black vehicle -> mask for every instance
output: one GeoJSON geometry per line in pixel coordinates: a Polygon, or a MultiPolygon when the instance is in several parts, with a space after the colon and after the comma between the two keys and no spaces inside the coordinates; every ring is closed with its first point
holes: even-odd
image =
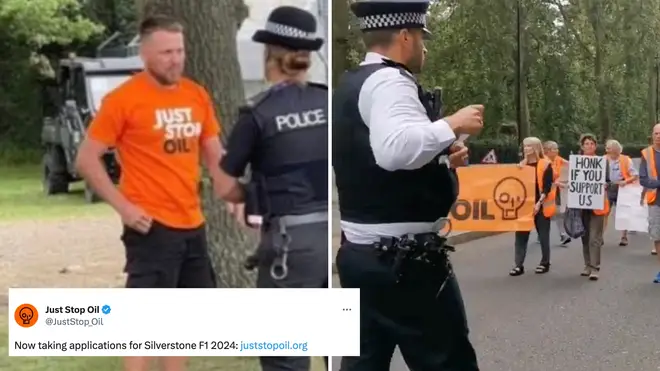
{"type": "MultiPolygon", "coordinates": [[[[60,61],[56,74],[55,86],[48,87],[48,100],[51,104],[45,106],[43,125],[41,139],[45,149],[43,160],[43,186],[46,196],[68,192],[70,183],[82,180],[75,168],[75,159],[89,124],[98,110],[104,96],[143,68],[142,62],[138,57],[118,58],[85,58],[75,57],[60,61]]],[[[104,163],[109,174],[115,183],[118,182],[120,171],[119,162],[113,150],[109,150],[103,157],[104,163]]],[[[85,188],[85,198],[89,203],[99,202],[99,198],[86,183],[85,188]]]]}

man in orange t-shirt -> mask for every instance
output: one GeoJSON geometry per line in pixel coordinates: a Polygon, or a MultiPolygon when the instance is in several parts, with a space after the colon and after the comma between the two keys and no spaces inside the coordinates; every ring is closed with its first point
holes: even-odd
{"type": "MultiPolygon", "coordinates": [[[[124,224],[122,237],[126,250],[127,288],[215,288],[215,276],[208,253],[204,222],[199,195],[200,169],[200,155],[209,171],[216,191],[222,193],[224,198],[232,202],[242,202],[242,190],[235,187],[234,180],[218,171],[222,149],[219,137],[219,127],[212,101],[204,88],[182,76],[185,58],[183,28],[176,20],[160,16],[147,19],[140,26],[141,54],[146,70],[136,75],[106,96],[98,113],[90,126],[77,158],[77,169],[94,190],[118,212],[124,224]],[[122,169],[119,190],[113,185],[99,159],[110,148],[116,148],[122,169]]],[[[126,359],[126,370],[135,371],[148,370],[148,359],[132,357],[126,359]]],[[[167,358],[164,366],[167,371],[184,370],[184,361],[180,358],[167,358]]]]}

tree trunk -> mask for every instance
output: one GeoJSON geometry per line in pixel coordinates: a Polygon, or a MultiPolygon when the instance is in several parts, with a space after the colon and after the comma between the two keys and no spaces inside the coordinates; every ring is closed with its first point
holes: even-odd
{"type": "Polygon", "coordinates": [[[520,29],[521,45],[520,45],[522,57],[521,64],[522,71],[520,88],[521,92],[521,107],[522,127],[527,136],[531,136],[531,129],[529,103],[528,81],[528,77],[530,74],[532,58],[530,54],[530,34],[528,28],[529,21],[528,23],[529,14],[527,10],[529,8],[529,4],[523,0],[521,0],[521,16],[520,29]]]}
{"type": "Polygon", "coordinates": [[[657,58],[653,58],[649,61],[648,72],[648,81],[647,104],[647,122],[650,128],[652,126],[658,121],[658,88],[659,90],[658,81],[660,69],[657,58]]]}
{"type": "Polygon", "coordinates": [[[611,131],[611,127],[609,117],[609,111],[608,82],[605,69],[605,46],[606,38],[605,31],[602,20],[602,4],[598,1],[593,1],[589,11],[589,18],[594,34],[595,49],[594,72],[594,77],[596,81],[596,88],[598,95],[598,112],[597,117],[600,128],[601,139],[606,140],[610,137],[611,131]]]}
{"type": "Polygon", "coordinates": [[[530,136],[530,128],[526,80],[527,78],[524,56],[526,52],[525,43],[525,8],[522,0],[517,0],[516,5],[516,34],[517,38],[516,57],[516,104],[518,128],[518,139],[520,142],[524,138],[530,136]]]}
{"type": "MultiPolygon", "coordinates": [[[[203,85],[212,96],[222,125],[222,136],[226,138],[236,120],[239,106],[246,102],[238,57],[236,37],[238,29],[248,14],[248,10],[242,0],[208,1],[170,0],[137,0],[139,12],[144,15],[157,13],[172,15],[183,22],[186,32],[186,75],[203,85]]],[[[226,212],[223,203],[214,197],[208,178],[204,178],[202,195],[204,210],[206,216],[209,247],[217,274],[219,287],[254,287],[254,274],[246,271],[243,267],[244,260],[257,245],[255,236],[247,235],[226,212]]]]}
{"type": "Polygon", "coordinates": [[[348,34],[349,12],[349,0],[340,0],[332,2],[332,34],[333,38],[332,43],[332,60],[333,76],[332,87],[336,86],[339,78],[348,68],[348,34]]]}

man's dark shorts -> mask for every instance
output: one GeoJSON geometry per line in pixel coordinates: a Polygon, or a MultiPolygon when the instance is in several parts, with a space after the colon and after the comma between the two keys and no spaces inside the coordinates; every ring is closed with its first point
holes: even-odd
{"type": "Polygon", "coordinates": [[[126,262],[125,271],[128,275],[126,284],[127,288],[216,288],[215,276],[209,256],[205,229],[204,225],[194,229],[178,229],[169,227],[154,221],[150,230],[146,235],[126,226],[121,237],[126,249],[126,262]]]}

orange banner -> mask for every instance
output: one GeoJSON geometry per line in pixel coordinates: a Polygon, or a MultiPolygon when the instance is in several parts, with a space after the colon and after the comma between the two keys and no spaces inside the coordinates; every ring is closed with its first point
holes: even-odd
{"type": "Polygon", "coordinates": [[[450,213],[451,231],[530,231],[534,228],[533,211],[535,200],[535,169],[529,166],[519,167],[515,165],[475,165],[467,167],[462,167],[457,170],[460,186],[459,196],[450,213]]]}

